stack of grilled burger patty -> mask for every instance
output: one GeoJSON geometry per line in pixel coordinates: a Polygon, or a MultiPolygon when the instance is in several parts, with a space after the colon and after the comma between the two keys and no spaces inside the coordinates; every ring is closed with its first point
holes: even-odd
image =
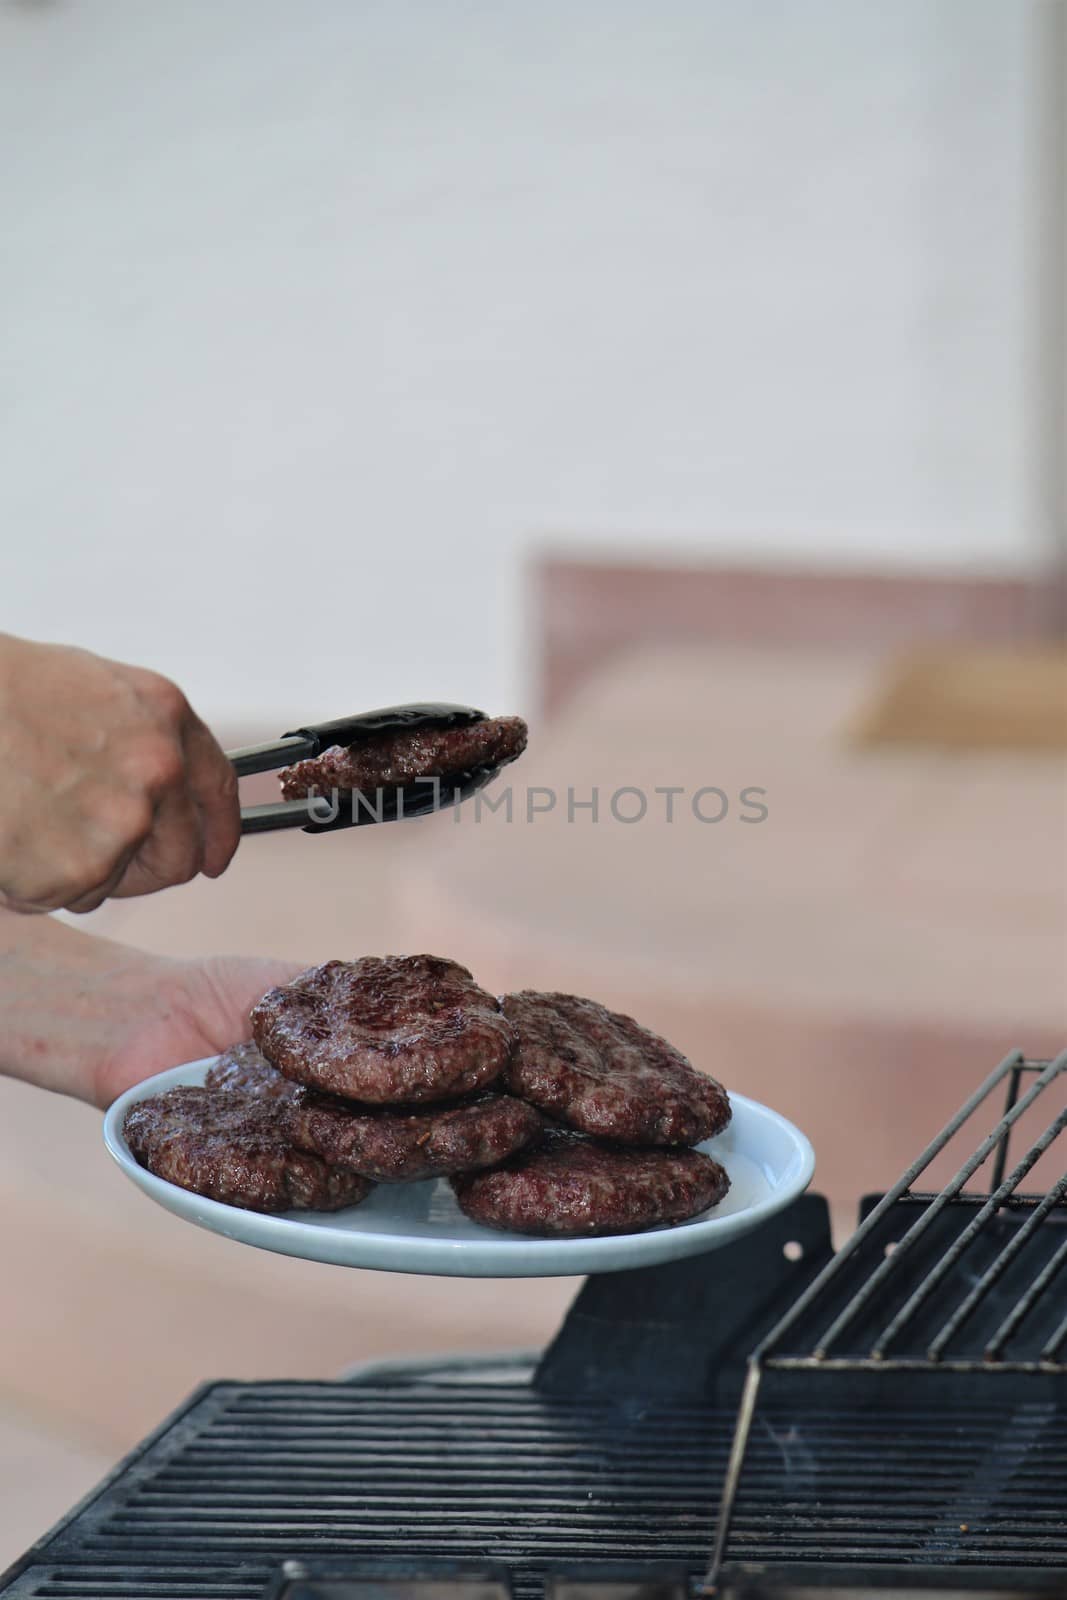
{"type": "Polygon", "coordinates": [[[467,969],[446,958],[419,955],[327,962],[268,992],[251,1011],[252,1039],[228,1050],[209,1070],[203,1088],[182,1088],[141,1101],[127,1115],[124,1134],[137,1160],[157,1175],[213,1199],[259,1211],[334,1210],[362,1201],[375,1185],[448,1176],[463,1212],[482,1224],[524,1233],[558,1236],[629,1232],[686,1219],[721,1201],[730,1183],[720,1164],[690,1147],[722,1130],[731,1118],[728,1095],[661,1037],[593,1001],[566,994],[524,991],[497,999],[478,986],[467,969]]]}

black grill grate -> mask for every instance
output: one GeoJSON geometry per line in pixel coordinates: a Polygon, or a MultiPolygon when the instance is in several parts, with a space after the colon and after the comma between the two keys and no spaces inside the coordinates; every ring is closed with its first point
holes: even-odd
{"type": "Polygon", "coordinates": [[[1067,1318],[1060,1288],[1067,1280],[1067,1172],[1063,1172],[1067,1103],[1067,1052],[1052,1062],[1030,1062],[1015,1054],[1001,1064],[866,1219],[864,1224],[758,1348],[754,1360],[764,1366],[803,1370],[928,1371],[988,1374],[1000,1371],[1067,1377],[1067,1318]],[[953,1139],[963,1134],[975,1146],[954,1176],[936,1194],[915,1194],[912,1187],[953,1139]],[[1057,1175],[1042,1195],[1026,1194],[1026,1181],[1044,1159],[1059,1156],[1057,1175]],[[1009,1161],[1010,1143],[1031,1113],[1040,1125],[1016,1161],[1009,1161]],[[1007,1104],[987,1128],[988,1106],[1006,1084],[1007,1104]],[[976,1195],[965,1187],[991,1162],[988,1189],[976,1195]],[[885,1222],[890,1223],[894,1248],[886,1254],[885,1222]]]}
{"type": "Polygon", "coordinates": [[[716,1484],[721,1479],[730,1437],[730,1411],[703,1414],[681,1405],[648,1409],[542,1398],[526,1385],[417,1383],[410,1385],[274,1384],[214,1387],[94,1503],[42,1550],[5,1595],[258,1595],[272,1570],[287,1556],[496,1558],[515,1569],[517,1593],[541,1592],[537,1574],[567,1559],[613,1560],[623,1551],[640,1559],[677,1558],[696,1570],[706,1550],[716,1484]]]}
{"type": "MultiPolygon", "coordinates": [[[[1067,1460],[1052,1439],[1063,1430],[1067,1397],[1067,1216],[1063,1134],[1067,1128],[1067,1052],[1051,1062],[1031,1062],[1015,1052],[1001,1063],[890,1191],[872,1207],[858,1230],[757,1346],[748,1367],[706,1589],[729,1585],[735,1563],[747,1560],[740,1518],[750,1493],[751,1458],[764,1405],[773,1406],[788,1392],[807,1405],[829,1387],[839,1405],[849,1400],[868,1418],[879,1405],[891,1423],[897,1406],[923,1400],[939,1424],[1011,1405],[1011,1427],[987,1443],[985,1455],[959,1483],[957,1531],[968,1535],[957,1561],[982,1559],[984,1531],[1017,1564],[1026,1564],[1030,1547],[1062,1546],[1067,1526],[1067,1460]],[[937,1192],[915,1193],[913,1186],[959,1138],[967,1143],[967,1158],[937,1192]],[[1026,1183],[1055,1161],[1054,1174],[1040,1193],[1026,1194],[1026,1183]],[[981,1193],[968,1187],[988,1166],[989,1176],[981,1193]]],[[[846,1487],[823,1480],[809,1498],[810,1526],[825,1560],[836,1560],[835,1539],[848,1522],[842,1503],[846,1487]]],[[[937,1435],[914,1457],[913,1470],[924,1477],[959,1468],[937,1435]]]]}
{"type": "MultiPolygon", "coordinates": [[[[93,1500],[32,1553],[2,1594],[13,1597],[251,1600],[288,1557],[489,1559],[510,1568],[518,1597],[540,1596],[547,1572],[598,1563],[678,1563],[697,1577],[706,1565],[735,1419],[733,1408],[547,1397],[528,1385],[414,1380],[404,1383],[215,1385],[201,1395],[93,1500]]],[[[835,1408],[761,1412],[751,1442],[732,1546],[749,1562],[826,1560],[872,1564],[1015,1566],[1067,1572],[1067,1430],[1051,1404],[976,1409],[952,1422],[916,1408],[879,1415],[835,1408]]]]}

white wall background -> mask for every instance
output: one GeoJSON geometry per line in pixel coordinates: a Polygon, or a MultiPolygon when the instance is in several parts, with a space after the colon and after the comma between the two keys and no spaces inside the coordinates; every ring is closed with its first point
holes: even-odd
{"type": "Polygon", "coordinates": [[[1051,547],[1048,386],[1041,362],[1049,312],[1038,291],[1048,176],[1038,144],[1042,0],[187,0],[0,0],[0,627],[88,644],[177,674],[209,716],[276,723],[429,693],[509,707],[521,690],[521,559],[532,538],[684,552],[1030,571],[1051,547]]]}

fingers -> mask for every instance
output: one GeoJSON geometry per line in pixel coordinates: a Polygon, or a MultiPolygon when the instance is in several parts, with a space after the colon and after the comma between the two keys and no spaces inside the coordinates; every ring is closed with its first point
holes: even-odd
{"type": "Polygon", "coordinates": [[[20,900],[9,899],[10,908],[26,912],[49,913],[60,909],[84,913],[97,908],[118,884],[135,854],[150,834],[153,818],[151,805],[126,790],[114,795],[102,789],[83,797],[76,823],[55,841],[49,863],[50,877],[29,890],[20,900]]]}
{"type": "Polygon", "coordinates": [[[214,739],[174,683],[158,674],[67,648],[10,640],[0,634],[0,770],[4,778],[0,823],[0,909],[26,911],[91,910],[112,893],[144,893],[189,879],[201,870],[214,878],[226,868],[238,843],[240,822],[235,776],[214,739]]]}
{"type": "Polygon", "coordinates": [[[0,889],[0,911],[8,911],[27,916],[46,914],[50,910],[59,908],[36,902],[0,889]]]}
{"type": "Polygon", "coordinates": [[[99,888],[89,891],[66,903],[61,909],[78,914],[89,913],[99,908],[116,890],[127,868],[124,862],[99,888]]]}
{"type": "Polygon", "coordinates": [[[108,892],[116,897],[132,897],[187,882],[201,872],[212,878],[220,876],[230,862],[240,840],[240,814],[236,775],[218,744],[175,685],[152,674],[139,674],[138,690],[151,707],[161,736],[156,750],[142,753],[141,779],[156,797],[156,811],[151,832],[108,892]]]}
{"type": "Polygon", "coordinates": [[[187,719],[184,743],[187,777],[191,799],[199,811],[203,849],[202,870],[208,878],[216,878],[222,874],[231,861],[240,840],[240,809],[236,774],[212,734],[191,709],[187,719]]]}
{"type": "Polygon", "coordinates": [[[221,875],[233,857],[240,839],[240,812],[236,774],[212,734],[193,710],[180,689],[169,680],[150,673],[138,674],[138,690],[148,703],[174,746],[181,763],[182,777],[190,800],[199,814],[199,830],[202,842],[201,870],[211,878],[221,875]]]}
{"type": "MultiPolygon", "coordinates": [[[[194,782],[204,781],[190,767],[178,738],[160,729],[131,753],[124,773],[132,793],[148,796],[152,807],[146,825],[140,828],[130,844],[109,862],[109,869],[91,882],[91,887],[64,903],[65,909],[78,913],[96,910],[106,899],[136,897],[188,882],[205,869],[207,846],[205,816],[194,794],[194,782]]],[[[182,701],[186,718],[195,724],[197,720],[182,701]]],[[[219,872],[228,862],[229,854],[217,866],[219,872]]],[[[215,861],[221,855],[216,844],[215,861]]]]}
{"type": "Polygon", "coordinates": [[[106,893],[116,898],[135,897],[188,882],[203,869],[204,847],[200,814],[186,786],[164,793],[157,809],[152,830],[136,854],[106,893]]]}

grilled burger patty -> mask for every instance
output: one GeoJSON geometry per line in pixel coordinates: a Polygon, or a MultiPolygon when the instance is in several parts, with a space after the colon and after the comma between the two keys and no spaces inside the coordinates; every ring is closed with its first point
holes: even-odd
{"type": "Polygon", "coordinates": [[[254,1039],[266,1058],[287,1077],[328,1093],[375,1104],[411,1104],[454,1098],[484,1088],[501,1076],[511,1050],[514,1033],[495,999],[476,984],[468,970],[453,961],[428,955],[401,957],[366,957],[351,963],[333,961],[308,970],[288,984],[268,991],[250,1013],[254,1039]]]}
{"type": "Polygon", "coordinates": [[[319,756],[295,763],[279,773],[284,799],[303,798],[313,791],[324,794],[334,789],[365,792],[409,782],[420,777],[450,777],[480,766],[500,766],[516,759],[527,746],[527,725],[519,717],[503,717],[450,727],[422,727],[390,731],[350,746],[331,746],[319,756]]]}
{"type": "Polygon", "coordinates": [[[137,1161],[158,1177],[213,1200],[258,1212],[278,1212],[296,1208],[332,1212],[365,1199],[374,1184],[349,1169],[330,1165],[314,1155],[295,1149],[279,1122],[279,1104],[238,1092],[223,1093],[204,1088],[182,1087],[141,1101],[129,1109],[124,1124],[124,1135],[137,1161]]]}
{"type": "Polygon", "coordinates": [[[363,1105],[321,1093],[291,1082],[269,1064],[253,1043],[232,1047],[209,1069],[204,1082],[208,1087],[239,1090],[262,1098],[279,1107],[280,1124],[297,1147],[381,1182],[411,1181],[477,1170],[496,1164],[539,1138],[544,1125],[534,1107],[510,1096],[484,1092],[463,1101],[415,1110],[363,1105]]]}
{"type": "Polygon", "coordinates": [[[716,1080],[697,1072],[677,1049],[627,1016],[613,1012],[596,1002],[568,994],[524,991],[503,997],[502,1012],[516,1030],[516,1045],[503,1080],[505,1088],[567,1125],[597,1138],[633,1145],[691,1145],[713,1136],[728,1124],[731,1113],[726,1091],[716,1080]]]}
{"type": "Polygon", "coordinates": [[[494,1165],[541,1138],[543,1121],[534,1108],[512,1097],[489,1092],[462,1103],[413,1111],[361,1108],[313,1092],[289,1114],[290,1134],[298,1147],[315,1153],[331,1164],[343,1165],[380,1182],[407,1181],[474,1171],[494,1165]]]}
{"type": "Polygon", "coordinates": [[[451,1184],[461,1210],[472,1220],[496,1228],[543,1236],[582,1236],[636,1232],[664,1223],[676,1223],[694,1216],[722,1200],[730,1182],[723,1168],[709,1156],[694,1150],[617,1149],[572,1135],[550,1132],[540,1147],[524,1152],[492,1170],[451,1178],[451,1184]]]}
{"type": "Polygon", "coordinates": [[[204,1086],[209,1089],[236,1090],[282,1105],[292,1105],[305,1097],[308,1091],[285,1077],[270,1065],[254,1041],[249,1040],[231,1047],[221,1054],[205,1074],[204,1086]]]}

